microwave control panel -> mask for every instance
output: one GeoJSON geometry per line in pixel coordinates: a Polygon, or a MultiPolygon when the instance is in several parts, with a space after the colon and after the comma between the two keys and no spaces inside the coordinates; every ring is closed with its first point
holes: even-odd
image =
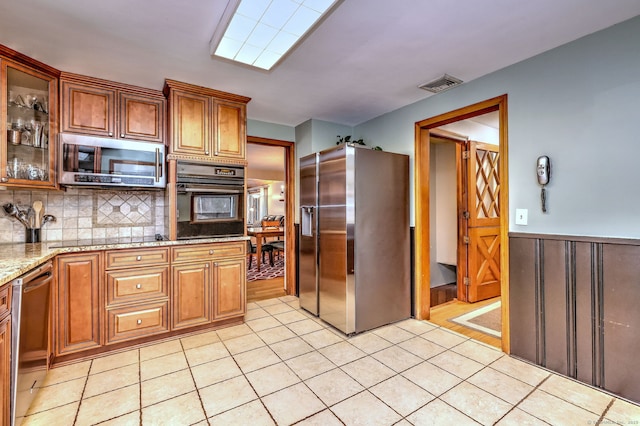
{"type": "Polygon", "coordinates": [[[108,184],[112,184],[119,185],[117,184],[128,185],[139,185],[154,186],[154,178],[136,177],[108,176],[86,175],[76,174],[74,177],[74,181],[77,183],[87,183],[108,184]]]}

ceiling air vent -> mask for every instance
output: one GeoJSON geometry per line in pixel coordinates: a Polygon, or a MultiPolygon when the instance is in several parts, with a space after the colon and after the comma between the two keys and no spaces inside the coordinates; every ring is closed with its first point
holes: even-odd
{"type": "Polygon", "coordinates": [[[447,74],[444,74],[443,76],[435,80],[423,84],[417,87],[433,93],[439,93],[461,84],[463,81],[447,74]]]}

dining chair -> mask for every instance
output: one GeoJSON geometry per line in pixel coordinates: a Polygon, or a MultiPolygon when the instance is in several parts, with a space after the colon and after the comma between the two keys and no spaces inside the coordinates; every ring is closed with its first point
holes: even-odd
{"type": "MultiPolygon", "coordinates": [[[[264,264],[265,258],[265,254],[268,253],[269,255],[269,260],[270,266],[274,266],[273,253],[274,249],[271,244],[262,244],[261,248],[262,256],[262,261],[264,264]]],[[[247,240],[247,254],[249,258],[248,263],[247,269],[251,269],[253,261],[253,255],[257,253],[257,247],[249,240],[247,240]]]]}

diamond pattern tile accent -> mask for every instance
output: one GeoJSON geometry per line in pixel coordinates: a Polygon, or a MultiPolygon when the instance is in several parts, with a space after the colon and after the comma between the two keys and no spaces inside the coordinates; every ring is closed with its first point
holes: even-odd
{"type": "Polygon", "coordinates": [[[94,206],[93,225],[99,227],[134,226],[151,226],[155,225],[155,217],[152,212],[156,205],[156,194],[150,192],[136,193],[102,191],[94,193],[94,206]]]}

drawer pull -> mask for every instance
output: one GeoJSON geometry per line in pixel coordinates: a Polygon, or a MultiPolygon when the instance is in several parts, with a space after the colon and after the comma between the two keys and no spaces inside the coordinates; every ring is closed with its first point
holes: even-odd
{"type": "Polygon", "coordinates": [[[142,260],[142,256],[137,256],[136,259],[137,261],[141,261],[142,260]]]}
{"type": "Polygon", "coordinates": [[[137,285],[136,283],[136,288],[139,289],[143,288],[142,287],[142,284],[138,283],[137,285]]]}
{"type": "Polygon", "coordinates": [[[210,251],[209,249],[209,254],[212,255],[214,254],[214,250],[212,248],[210,251]]]}
{"type": "Polygon", "coordinates": [[[140,319],[138,319],[137,322],[138,325],[141,325],[142,324],[142,320],[140,319]]]}

